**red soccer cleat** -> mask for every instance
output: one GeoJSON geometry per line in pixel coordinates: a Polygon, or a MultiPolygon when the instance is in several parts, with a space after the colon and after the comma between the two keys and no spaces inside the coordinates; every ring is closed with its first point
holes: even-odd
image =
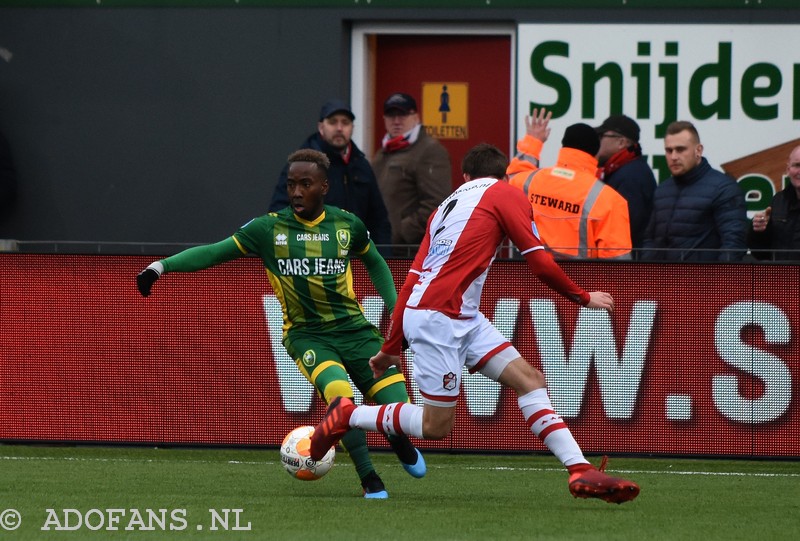
{"type": "Polygon", "coordinates": [[[598,498],[610,503],[620,504],[635,499],[641,490],[636,483],[625,479],[607,476],[604,471],[607,460],[605,456],[599,469],[591,468],[571,475],[569,479],[569,491],[575,498],[598,498]]]}
{"type": "Polygon", "coordinates": [[[352,414],[356,407],[354,403],[349,398],[343,397],[336,397],[329,405],[326,414],[322,421],[315,429],[311,437],[310,454],[311,459],[316,460],[320,460],[327,452],[331,447],[335,446],[344,435],[350,430],[349,421],[352,414]]]}

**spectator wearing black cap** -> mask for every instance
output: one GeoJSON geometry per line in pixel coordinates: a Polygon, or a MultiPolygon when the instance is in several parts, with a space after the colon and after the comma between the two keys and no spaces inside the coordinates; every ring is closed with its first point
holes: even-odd
{"type": "Polygon", "coordinates": [[[633,119],[624,115],[615,115],[607,118],[596,130],[600,138],[600,147],[597,156],[600,167],[600,178],[625,198],[628,203],[633,254],[634,258],[638,258],[638,251],[642,248],[644,233],[653,210],[653,196],[657,183],[652,170],[642,155],[642,149],[640,145],[640,127],[633,119]]]}
{"type": "Polygon", "coordinates": [[[555,167],[539,169],[539,156],[550,131],[549,122],[551,115],[543,110],[534,110],[533,115],[525,118],[526,134],[517,144],[518,153],[508,166],[509,183],[521,189],[530,201],[539,238],[557,259],[581,258],[630,259],[631,246],[630,227],[627,202],[620,194],[597,178],[597,153],[601,146],[596,130],[585,123],[571,124],[565,131],[555,167]]]}
{"type": "MultiPolygon", "coordinates": [[[[392,242],[391,228],[385,204],[380,192],[374,171],[365,155],[352,141],[355,116],[347,103],[339,99],[333,99],[326,102],[321,108],[316,133],[309,136],[299,148],[309,148],[325,153],[330,161],[330,167],[328,171],[328,192],[325,198],[325,204],[338,207],[353,213],[363,221],[380,252],[388,256],[389,246],[392,242]]],[[[285,208],[289,203],[286,184],[288,164],[282,170],[277,183],[269,209],[272,212],[285,208]]]]}
{"type": "Polygon", "coordinates": [[[384,101],[384,117],[386,132],[381,145],[373,160],[373,166],[388,210],[392,231],[392,244],[396,245],[394,254],[400,256],[413,256],[424,235],[428,218],[433,210],[451,193],[451,164],[448,152],[438,140],[428,135],[421,124],[415,99],[406,93],[394,93],[384,101]]]}

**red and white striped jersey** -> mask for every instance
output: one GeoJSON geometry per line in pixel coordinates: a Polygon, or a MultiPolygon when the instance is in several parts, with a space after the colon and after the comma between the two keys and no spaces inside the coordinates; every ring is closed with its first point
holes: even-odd
{"type": "Polygon", "coordinates": [[[429,219],[426,233],[410,271],[420,276],[412,290],[407,304],[409,308],[437,310],[451,317],[462,318],[474,317],[478,311],[482,290],[488,270],[504,238],[509,237],[522,254],[544,249],[533,222],[531,206],[521,191],[502,181],[492,178],[481,178],[464,183],[440,204],[429,219]]]}

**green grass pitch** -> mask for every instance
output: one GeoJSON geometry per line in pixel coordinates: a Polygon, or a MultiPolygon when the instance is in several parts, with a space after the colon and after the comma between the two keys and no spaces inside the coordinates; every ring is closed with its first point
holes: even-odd
{"type": "Polygon", "coordinates": [[[97,447],[0,445],[0,540],[79,540],[83,539],[180,540],[270,539],[281,540],[531,540],[790,540],[800,536],[800,462],[611,457],[608,472],[636,480],[642,488],[638,500],[621,505],[572,498],[567,489],[567,474],[551,456],[506,456],[427,454],[428,475],[419,481],[406,475],[392,454],[374,453],[374,461],[390,493],[389,501],[364,500],[350,461],[340,452],[334,469],[320,481],[304,482],[291,478],[281,467],[276,450],[230,449],[160,449],[137,447],[97,447]]]}

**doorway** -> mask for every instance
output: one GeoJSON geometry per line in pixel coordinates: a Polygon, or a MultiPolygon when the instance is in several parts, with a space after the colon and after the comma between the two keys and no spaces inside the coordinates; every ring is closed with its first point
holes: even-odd
{"type": "Polygon", "coordinates": [[[360,129],[353,139],[371,159],[384,135],[382,102],[393,92],[405,92],[415,98],[424,125],[429,134],[440,140],[450,154],[453,174],[451,181],[454,188],[462,183],[460,168],[461,159],[468,149],[481,142],[493,144],[508,154],[514,152],[513,115],[515,67],[515,35],[513,26],[476,27],[461,25],[382,25],[365,23],[354,26],[352,37],[352,58],[351,101],[354,113],[361,119],[360,129]]]}

